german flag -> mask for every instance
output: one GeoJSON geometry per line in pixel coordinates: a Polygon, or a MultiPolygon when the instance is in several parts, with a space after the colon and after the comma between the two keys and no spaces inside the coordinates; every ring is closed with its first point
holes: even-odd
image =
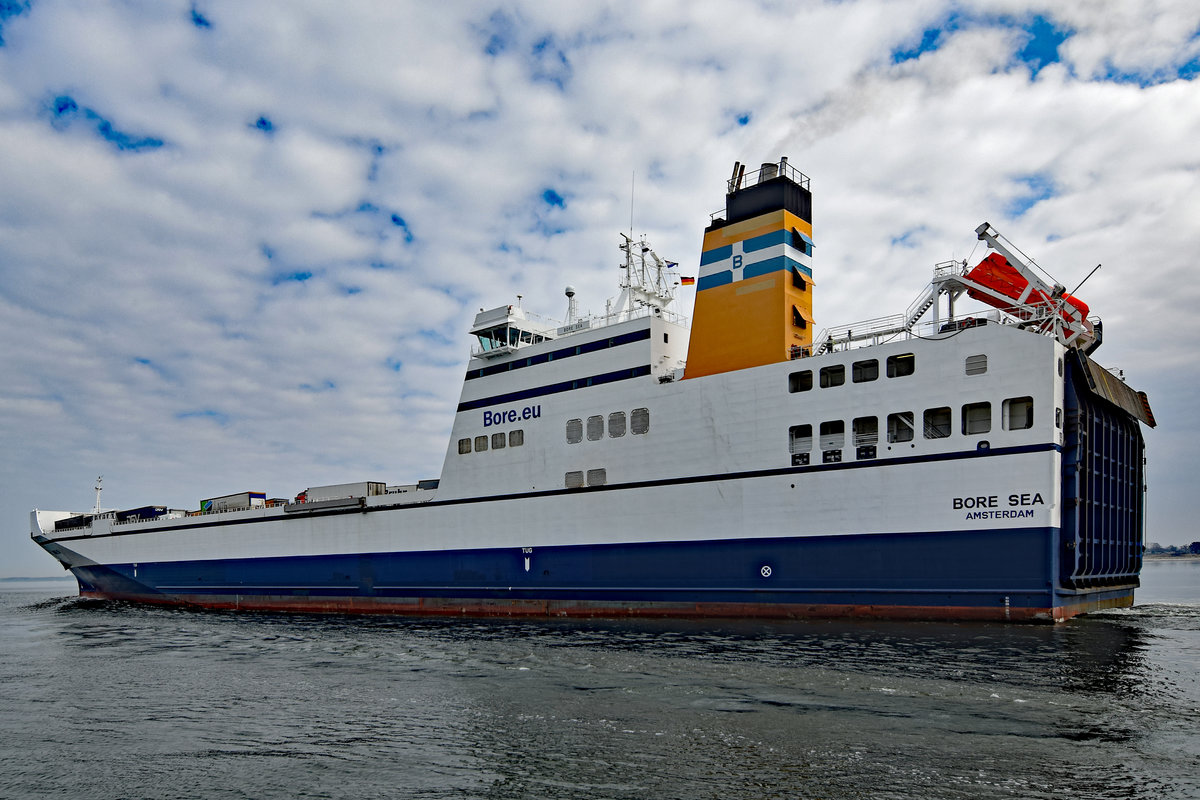
{"type": "Polygon", "coordinates": [[[694,285],[696,281],[695,277],[680,276],[681,285],[686,286],[690,285],[694,285]]]}

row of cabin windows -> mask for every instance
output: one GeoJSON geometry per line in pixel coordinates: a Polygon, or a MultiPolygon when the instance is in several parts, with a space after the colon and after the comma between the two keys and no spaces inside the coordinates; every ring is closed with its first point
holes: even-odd
{"type": "MultiPolygon", "coordinates": [[[[858,458],[873,458],[879,439],[879,419],[875,415],[853,418],[851,425],[851,443],[856,449],[858,458]]],[[[832,420],[820,423],[818,430],[818,448],[823,452],[825,463],[841,461],[841,449],[847,444],[845,420],[832,420]]],[[[1030,396],[1004,399],[1001,409],[1001,424],[1004,430],[1020,430],[1033,428],[1033,401],[1030,396]]],[[[961,433],[966,436],[990,433],[992,423],[991,402],[968,403],[961,407],[961,433]]],[[[922,420],[923,438],[928,439],[948,438],[953,430],[952,410],[949,406],[925,409],[922,420]]],[[[886,440],[888,444],[911,442],[915,439],[915,412],[905,411],[889,414],[886,419],[886,440]]],[[[811,423],[789,427],[789,448],[793,465],[808,464],[808,454],[813,448],[814,431],[811,423]]]]}
{"type": "MultiPolygon", "coordinates": [[[[643,435],[649,431],[649,411],[645,408],[637,408],[630,411],[628,429],[633,435],[643,435]]],[[[610,438],[624,437],[627,430],[625,411],[619,411],[608,414],[608,434],[610,438]]],[[[588,441],[596,441],[604,438],[605,428],[605,419],[601,414],[587,417],[586,432],[588,441]]],[[[582,419],[576,418],[566,421],[566,439],[569,444],[580,443],[584,438],[584,423],[582,419]]]]}
{"type": "Polygon", "coordinates": [[[484,452],[489,449],[498,450],[506,447],[518,447],[523,445],[524,441],[523,429],[516,429],[507,433],[501,432],[494,433],[489,436],[485,434],[469,438],[462,438],[457,441],[459,455],[473,452],[484,452]]]}
{"type": "MultiPolygon", "coordinates": [[[[886,374],[888,378],[906,377],[915,373],[915,357],[912,353],[890,356],[886,360],[886,374]]],[[[880,373],[879,359],[867,359],[851,363],[850,369],[851,379],[854,384],[878,380],[880,373]]],[[[844,385],[846,377],[846,364],[837,364],[820,368],[818,375],[819,388],[828,388],[844,385]]],[[[789,393],[810,391],[814,385],[813,370],[803,370],[789,374],[789,393]]]]}

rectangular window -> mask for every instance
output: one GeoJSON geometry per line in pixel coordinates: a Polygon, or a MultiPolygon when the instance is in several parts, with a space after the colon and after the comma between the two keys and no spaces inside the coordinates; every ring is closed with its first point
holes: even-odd
{"type": "Polygon", "coordinates": [[[584,473],[581,471],[570,471],[565,473],[565,487],[569,489],[580,488],[584,486],[584,473]]]}
{"type": "Polygon", "coordinates": [[[845,380],[845,365],[834,365],[825,367],[820,370],[820,388],[830,388],[836,386],[843,385],[845,380]]]}
{"type": "Polygon", "coordinates": [[[948,406],[924,410],[924,437],[928,439],[949,438],[952,429],[951,410],[948,406]]]}
{"type": "Polygon", "coordinates": [[[524,437],[523,434],[523,429],[518,429],[509,432],[508,437],[508,443],[510,447],[515,447],[522,446],[524,437]]]}
{"type": "Polygon", "coordinates": [[[888,415],[887,421],[888,429],[887,435],[889,443],[911,442],[914,438],[914,412],[896,412],[888,415]]]}
{"type": "Polygon", "coordinates": [[[458,440],[458,454],[467,454],[471,452],[471,438],[463,438],[458,440]]]}
{"type": "Polygon", "coordinates": [[[811,451],[813,442],[813,430],[810,424],[791,426],[789,429],[789,450],[791,454],[804,453],[811,451]]]}
{"type": "Polygon", "coordinates": [[[987,356],[984,354],[966,356],[965,365],[965,372],[967,376],[983,374],[987,372],[987,356]]]}
{"type": "Polygon", "coordinates": [[[789,427],[789,449],[792,466],[804,466],[810,464],[810,454],[813,442],[813,431],[811,425],[806,424],[789,427]]]}
{"type": "Polygon", "coordinates": [[[813,377],[811,369],[798,372],[794,372],[789,375],[789,392],[793,393],[809,391],[813,386],[813,377]]]}
{"type": "Polygon", "coordinates": [[[1056,428],[1060,429],[1062,428],[1063,412],[1062,408],[1056,408],[1055,420],[1055,424],[1056,428]]]}
{"type": "Polygon", "coordinates": [[[606,468],[588,469],[586,475],[587,486],[600,486],[606,483],[606,468]]]}
{"type": "Polygon", "coordinates": [[[793,326],[804,330],[807,326],[807,323],[804,317],[800,311],[796,306],[792,306],[792,322],[793,326]]]}
{"type": "Polygon", "coordinates": [[[979,402],[962,406],[962,431],[964,435],[972,435],[988,433],[991,429],[990,402],[979,402]]]}
{"type": "Polygon", "coordinates": [[[474,448],[476,452],[483,452],[488,450],[488,435],[481,435],[474,438],[474,448]]]}
{"type": "Polygon", "coordinates": [[[506,440],[504,432],[493,433],[491,439],[491,446],[493,450],[498,449],[504,449],[506,445],[506,440]]]}
{"type": "Polygon", "coordinates": [[[915,370],[915,357],[912,353],[889,356],[887,360],[887,378],[893,378],[907,376],[914,374],[915,370]]]}
{"type": "Polygon", "coordinates": [[[852,382],[856,383],[874,381],[879,377],[879,365],[876,359],[854,362],[852,366],[852,382]]]}
{"type": "Polygon", "coordinates": [[[840,420],[821,422],[820,429],[820,449],[825,450],[839,450],[844,447],[845,441],[844,421],[840,420]]]}
{"type": "Polygon", "coordinates": [[[583,434],[582,419],[574,418],[576,419],[569,419],[566,424],[566,438],[568,443],[578,443],[582,441],[583,434]]]}
{"type": "Polygon", "coordinates": [[[1020,430],[1033,428],[1033,402],[1031,397],[1010,398],[1003,401],[1002,423],[1005,430],[1020,430]]]}
{"type": "Polygon", "coordinates": [[[588,417],[587,424],[587,437],[589,441],[596,441],[602,438],[604,433],[604,421],[603,416],[596,415],[588,417]]]}
{"type": "Polygon", "coordinates": [[[609,437],[614,438],[624,437],[626,431],[626,414],[622,411],[610,413],[608,422],[609,428],[609,437]]]}
{"type": "Polygon", "coordinates": [[[649,412],[647,408],[637,408],[632,410],[630,417],[630,430],[632,434],[637,435],[647,434],[649,427],[649,412]]]}
{"type": "Polygon", "coordinates": [[[868,417],[861,417],[853,419],[852,428],[854,440],[854,445],[858,447],[870,445],[876,445],[878,442],[878,418],[874,416],[868,417]]]}
{"type": "Polygon", "coordinates": [[[802,273],[797,267],[793,266],[791,269],[792,277],[792,284],[794,288],[797,288],[803,291],[807,289],[807,283],[802,273]]]}

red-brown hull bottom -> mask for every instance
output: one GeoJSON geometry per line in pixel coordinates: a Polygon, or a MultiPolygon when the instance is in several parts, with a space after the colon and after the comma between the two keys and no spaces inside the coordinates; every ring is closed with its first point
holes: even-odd
{"type": "Polygon", "coordinates": [[[825,619],[934,620],[990,621],[1028,623],[1051,623],[1064,621],[1078,615],[1105,609],[1129,607],[1133,604],[1133,588],[1126,594],[1096,598],[1081,597],[1077,602],[1046,608],[824,604],[730,603],[699,602],[689,603],[616,602],[553,600],[494,600],[475,598],[424,598],[304,597],[277,595],[126,595],[81,590],[81,596],[158,605],[223,610],[301,613],[347,614],[375,614],[411,616],[626,618],[630,617],[675,618],[825,619]]]}

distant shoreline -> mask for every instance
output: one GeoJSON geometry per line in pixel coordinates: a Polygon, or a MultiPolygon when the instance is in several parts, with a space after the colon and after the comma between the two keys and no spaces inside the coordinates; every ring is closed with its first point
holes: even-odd
{"type": "Polygon", "coordinates": [[[1165,561],[1200,561],[1200,554],[1185,554],[1181,555],[1163,554],[1152,554],[1148,553],[1144,555],[1144,559],[1148,560],[1165,561]]]}
{"type": "Polygon", "coordinates": [[[0,583],[32,582],[53,581],[59,581],[74,580],[74,576],[70,574],[62,575],[40,577],[6,577],[0,578],[0,583]]]}

